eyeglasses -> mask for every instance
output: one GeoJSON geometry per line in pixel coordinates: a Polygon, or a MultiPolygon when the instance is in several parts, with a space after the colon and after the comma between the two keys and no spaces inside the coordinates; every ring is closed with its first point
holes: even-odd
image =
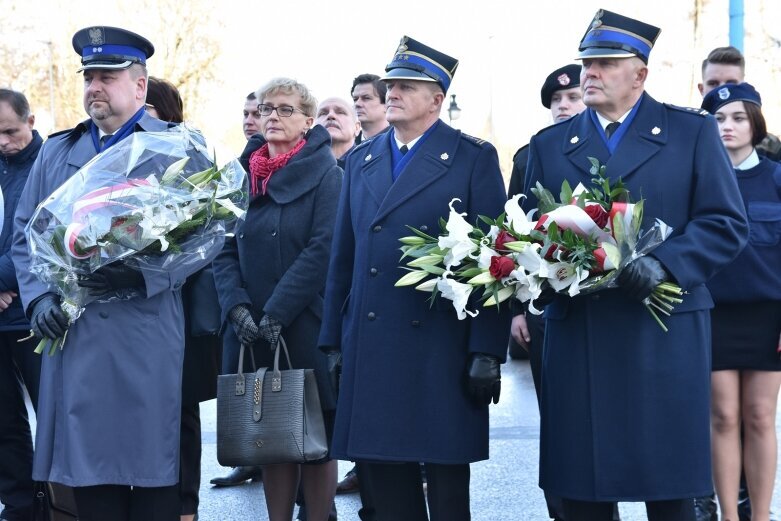
{"type": "Polygon", "coordinates": [[[263,104],[258,104],[258,111],[261,116],[270,116],[272,112],[276,111],[279,117],[291,117],[295,111],[305,114],[302,110],[291,106],[283,105],[276,107],[271,105],[263,104]]]}

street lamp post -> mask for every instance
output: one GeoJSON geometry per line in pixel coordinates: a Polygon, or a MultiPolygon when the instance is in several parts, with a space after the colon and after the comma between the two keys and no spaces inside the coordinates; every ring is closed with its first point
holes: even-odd
{"type": "Polygon", "coordinates": [[[461,111],[456,102],[456,95],[451,93],[451,101],[448,110],[449,122],[452,127],[452,122],[460,117],[461,111]]]}

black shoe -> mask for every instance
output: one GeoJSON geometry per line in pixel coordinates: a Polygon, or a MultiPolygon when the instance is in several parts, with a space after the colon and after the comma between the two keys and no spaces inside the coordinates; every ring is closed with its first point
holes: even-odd
{"type": "Polygon", "coordinates": [[[227,476],[214,478],[210,480],[210,483],[216,486],[225,487],[240,485],[249,480],[261,480],[262,476],[261,467],[235,467],[227,476]]]}
{"type": "Polygon", "coordinates": [[[739,490],[738,499],[738,517],[739,521],[751,521],[751,506],[749,494],[746,486],[742,484],[739,490]]]}
{"type": "Polygon", "coordinates": [[[718,521],[717,504],[714,494],[710,496],[706,496],[694,499],[695,509],[696,521],[718,521]]]}
{"type": "Polygon", "coordinates": [[[337,495],[354,493],[359,491],[359,480],[357,472],[354,466],[337,485],[336,492],[337,495]]]}

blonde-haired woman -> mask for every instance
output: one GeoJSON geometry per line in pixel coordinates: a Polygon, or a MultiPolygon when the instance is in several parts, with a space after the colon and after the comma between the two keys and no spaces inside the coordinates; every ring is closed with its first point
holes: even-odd
{"type": "MultiPolygon", "coordinates": [[[[250,177],[250,205],[244,222],[213,264],[224,319],[231,324],[225,333],[223,371],[236,372],[240,343],[253,346],[258,367],[273,365],[271,346],[281,334],[285,337],[294,368],[311,368],[315,370],[328,434],[332,430],[335,395],[329,383],[326,356],[317,349],[330,247],[343,174],[330,151],[330,136],[322,126],[313,126],[317,102],[305,86],[292,79],[276,78],[257,91],[260,133],[250,139],[240,159],[250,177]]],[[[263,467],[263,483],[270,521],[288,521],[292,519],[299,477],[302,485],[309,521],[326,521],[333,501],[337,479],[337,462],[328,459],[312,464],[299,465],[293,464],[271,465],[263,467]]]]}

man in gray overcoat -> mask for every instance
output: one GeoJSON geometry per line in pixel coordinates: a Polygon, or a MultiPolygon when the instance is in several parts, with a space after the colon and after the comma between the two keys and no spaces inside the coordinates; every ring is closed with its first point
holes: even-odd
{"type": "MultiPolygon", "coordinates": [[[[187,276],[211,260],[206,258],[186,272],[148,272],[110,264],[94,273],[90,284],[108,292],[134,287],[144,296],[89,304],[79,319],[70,326],[64,348],[53,356],[43,357],[33,473],[34,480],[55,482],[72,486],[81,520],[178,521],[179,438],[184,325],[180,289],[187,276]]],[[[97,154],[135,132],[164,130],[169,126],[144,112],[147,84],[146,59],[155,52],[151,42],[136,34],[112,27],[92,27],[75,33],[72,46],[82,57],[85,109],[91,118],[71,129],[52,135],[42,149],[32,169],[16,213],[13,253],[22,301],[37,337],[60,338],[69,326],[56,293],[31,274],[25,228],[37,205],[97,154]]]]}

